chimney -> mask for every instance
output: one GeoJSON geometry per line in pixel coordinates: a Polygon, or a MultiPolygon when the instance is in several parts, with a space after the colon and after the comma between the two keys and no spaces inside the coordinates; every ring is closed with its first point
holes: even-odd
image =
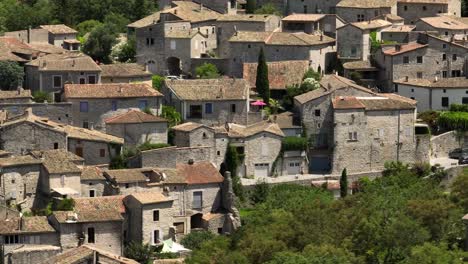
{"type": "Polygon", "coordinates": [[[18,222],[18,229],[20,232],[23,228],[23,215],[20,211],[18,222]]]}
{"type": "Polygon", "coordinates": [[[189,165],[193,165],[194,164],[194,160],[193,159],[189,159],[188,162],[189,165]]]}
{"type": "Polygon", "coordinates": [[[405,82],[408,82],[409,81],[409,77],[407,76],[405,76],[405,82]]]}
{"type": "Polygon", "coordinates": [[[27,30],[27,42],[28,44],[31,43],[31,27],[29,26],[27,30]]]}
{"type": "Polygon", "coordinates": [[[175,15],[177,15],[177,9],[175,9],[174,12],[175,15]]]}
{"type": "Polygon", "coordinates": [[[323,41],[323,34],[320,34],[320,41],[323,41]]]}
{"type": "Polygon", "coordinates": [[[237,36],[238,34],[237,28],[234,24],[234,35],[237,36]]]}
{"type": "Polygon", "coordinates": [[[402,45],[399,44],[395,45],[395,51],[399,52],[400,50],[401,52],[401,46],[402,45]]]}

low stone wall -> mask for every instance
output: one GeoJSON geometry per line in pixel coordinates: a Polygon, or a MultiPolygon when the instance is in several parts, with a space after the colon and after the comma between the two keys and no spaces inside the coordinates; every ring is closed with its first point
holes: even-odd
{"type": "Polygon", "coordinates": [[[132,168],[145,167],[150,167],[173,168],[179,163],[187,163],[191,158],[194,162],[203,161],[210,161],[214,162],[212,156],[212,148],[204,146],[196,147],[177,147],[173,146],[169,147],[144,151],[133,157],[129,159],[128,166],[132,168]]]}
{"type": "Polygon", "coordinates": [[[457,148],[463,147],[464,143],[464,135],[458,132],[454,131],[450,131],[437,136],[431,137],[431,157],[434,158],[448,157],[449,152],[457,148]]]}
{"type": "Polygon", "coordinates": [[[60,254],[60,247],[56,246],[43,246],[37,245],[39,246],[27,246],[20,248],[14,250],[5,256],[6,263],[24,264],[37,263],[41,263],[54,256],[60,254]]]}

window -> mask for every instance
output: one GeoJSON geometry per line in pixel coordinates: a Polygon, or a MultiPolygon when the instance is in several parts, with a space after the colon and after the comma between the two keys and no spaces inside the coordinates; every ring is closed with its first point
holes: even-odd
{"type": "Polygon", "coordinates": [[[220,156],[220,151],[217,151],[217,156],[220,156]]]}
{"type": "Polygon", "coordinates": [[[462,104],[468,104],[468,97],[463,97],[462,100],[462,104]]]}
{"type": "Polygon", "coordinates": [[[53,76],[53,84],[54,88],[62,88],[62,76],[53,76]]]}
{"type": "Polygon", "coordinates": [[[111,103],[111,107],[112,111],[116,111],[118,107],[117,105],[117,101],[115,100],[114,99],[111,103]]]}
{"type": "Polygon", "coordinates": [[[83,121],[82,126],[82,127],[88,129],[89,127],[89,122],[88,121],[83,121]]]}
{"type": "Polygon", "coordinates": [[[159,210],[153,210],[153,221],[159,221],[159,210]]]}
{"type": "Polygon", "coordinates": [[[442,59],[444,62],[447,58],[446,54],[442,54],[442,59]]]}
{"type": "Polygon", "coordinates": [[[88,84],[96,84],[96,76],[94,75],[88,75],[88,84]]]}
{"type": "Polygon", "coordinates": [[[95,197],[95,190],[89,190],[89,197],[95,197]]]}
{"type": "Polygon", "coordinates": [[[236,104],[231,104],[231,113],[236,113],[236,104]]]}
{"type": "Polygon", "coordinates": [[[142,110],[148,107],[148,103],[147,100],[140,100],[139,103],[139,108],[142,110]]]}
{"type": "Polygon", "coordinates": [[[457,60],[457,54],[452,54],[452,60],[455,61],[457,60]]]}
{"type": "Polygon", "coordinates": [[[6,235],[8,236],[4,236],[4,243],[7,244],[16,244],[20,243],[20,239],[19,235],[6,235]]]}
{"type": "Polygon", "coordinates": [[[173,225],[175,228],[176,235],[177,234],[183,234],[185,230],[184,229],[184,223],[182,222],[176,222],[178,223],[173,223],[173,225]]]}
{"type": "Polygon", "coordinates": [[[192,208],[195,209],[202,209],[202,191],[197,191],[193,192],[192,208]]]}
{"type": "Polygon", "coordinates": [[[376,138],[383,138],[384,136],[384,130],[383,128],[379,128],[378,130],[377,128],[376,138]]]}
{"type": "Polygon", "coordinates": [[[422,64],[423,62],[423,57],[421,56],[417,56],[417,62],[418,64],[422,64]]]}
{"type": "Polygon", "coordinates": [[[407,11],[408,10],[408,6],[404,6],[404,11],[407,11]]]}
{"type": "Polygon", "coordinates": [[[125,183],[125,187],[127,190],[130,186],[129,183],[125,183]]]}
{"type": "Polygon", "coordinates": [[[313,112],[315,112],[315,116],[320,116],[321,114],[321,113],[320,109],[317,109],[313,112]]]}
{"type": "Polygon", "coordinates": [[[398,84],[394,84],[394,90],[397,94],[398,92],[398,84]]]}
{"type": "Polygon", "coordinates": [[[89,107],[88,102],[80,102],[80,112],[87,112],[89,111],[89,107]]]}
{"type": "Polygon", "coordinates": [[[105,149],[100,149],[99,153],[100,155],[100,157],[105,157],[106,156],[106,152],[105,149]]]}
{"type": "Polygon", "coordinates": [[[459,70],[453,70],[452,73],[452,77],[461,77],[461,71],[459,70]]]}
{"type": "Polygon", "coordinates": [[[211,103],[206,103],[205,106],[205,113],[208,114],[212,114],[213,112],[213,104],[211,103]]]}
{"type": "Polygon", "coordinates": [[[59,145],[56,141],[54,144],[54,149],[58,149],[59,145]]]}
{"type": "Polygon", "coordinates": [[[448,107],[449,105],[449,98],[447,97],[442,97],[441,100],[442,107],[448,107]]]}
{"type": "Polygon", "coordinates": [[[200,105],[190,105],[189,110],[189,117],[192,118],[202,118],[202,106],[200,105]]]}
{"type": "Polygon", "coordinates": [[[175,50],[176,48],[176,44],[175,40],[171,40],[170,43],[170,48],[171,50],[175,50]]]}
{"type": "Polygon", "coordinates": [[[79,80],[79,84],[86,84],[86,79],[82,77],[80,77],[79,80]]]}
{"type": "Polygon", "coordinates": [[[442,71],[442,76],[443,78],[447,78],[448,76],[448,75],[447,71],[442,71]]]}
{"type": "Polygon", "coordinates": [[[422,6],[422,10],[425,11],[427,10],[427,7],[426,6],[422,6]]]}
{"type": "Polygon", "coordinates": [[[88,233],[87,231],[88,235],[88,243],[95,243],[95,229],[92,227],[91,227],[87,229],[88,233]]]}
{"type": "Polygon", "coordinates": [[[446,93],[448,91],[445,89],[443,89],[443,93],[446,93]]]}
{"type": "Polygon", "coordinates": [[[449,32],[448,34],[448,31],[445,31],[444,34],[446,36],[448,36],[449,32]]]}
{"type": "Polygon", "coordinates": [[[445,44],[442,45],[444,50],[445,48],[446,50],[447,45],[445,44]]]}
{"type": "Polygon", "coordinates": [[[357,141],[357,132],[349,132],[348,135],[348,140],[351,141],[357,141]]]}
{"type": "Polygon", "coordinates": [[[414,89],[411,89],[411,92],[414,92],[414,89]]]}
{"type": "Polygon", "coordinates": [[[423,73],[421,72],[417,72],[417,77],[418,79],[422,79],[423,77],[423,73]]]}
{"type": "Polygon", "coordinates": [[[158,244],[160,240],[160,234],[159,230],[154,230],[153,233],[153,244],[158,244]]]}
{"type": "Polygon", "coordinates": [[[75,154],[80,157],[83,157],[83,148],[81,147],[76,147],[75,150],[75,154]]]}
{"type": "Polygon", "coordinates": [[[409,62],[409,57],[408,56],[404,56],[403,58],[403,62],[404,64],[408,64],[409,62]]]}

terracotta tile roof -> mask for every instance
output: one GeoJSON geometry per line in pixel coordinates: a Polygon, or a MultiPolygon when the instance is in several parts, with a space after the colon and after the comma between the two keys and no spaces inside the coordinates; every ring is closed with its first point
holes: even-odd
{"type": "Polygon", "coordinates": [[[54,228],[50,225],[46,216],[34,216],[30,217],[14,218],[4,220],[0,220],[0,235],[19,234],[47,233],[51,233],[56,232],[54,228]]]}
{"type": "Polygon", "coordinates": [[[397,100],[386,97],[367,97],[365,98],[359,97],[357,98],[365,107],[366,111],[377,110],[393,110],[410,109],[414,109],[416,108],[415,104],[408,102],[404,100],[397,100]]]}
{"type": "MultiPolygon", "coordinates": [[[[297,61],[289,61],[269,62],[267,63],[268,69],[268,74],[270,89],[275,90],[285,90],[287,86],[298,84],[302,83],[302,78],[304,74],[309,68],[309,62],[306,60],[299,60],[297,61]]],[[[257,66],[257,63],[243,63],[243,78],[249,83],[250,87],[255,87],[257,66]]]]}
{"type": "Polygon", "coordinates": [[[118,264],[139,264],[137,261],[117,255],[92,246],[88,244],[87,245],[83,245],[76,248],[70,249],[60,254],[54,256],[42,263],[45,264],[52,264],[50,263],[59,264],[72,264],[89,263],[89,261],[93,261],[95,254],[98,260],[100,255],[105,257],[111,259],[111,263],[118,264]]]}
{"type": "Polygon", "coordinates": [[[349,97],[342,96],[338,97],[335,97],[332,102],[333,108],[342,110],[343,109],[363,109],[366,107],[355,97],[349,97]]]}
{"type": "Polygon", "coordinates": [[[74,198],[75,204],[73,211],[55,211],[53,214],[59,223],[70,223],[71,218],[78,223],[89,222],[96,222],[119,221],[123,221],[123,216],[121,215],[125,213],[125,208],[123,202],[124,196],[102,196],[104,197],[82,198],[74,198]]]}
{"type": "Polygon", "coordinates": [[[4,36],[0,38],[0,42],[2,45],[4,50],[6,48],[11,52],[30,55],[34,54],[36,52],[27,44],[14,37],[4,36]]]}
{"type": "Polygon", "coordinates": [[[31,156],[27,155],[25,156],[12,156],[4,158],[0,158],[0,167],[9,167],[27,165],[35,165],[42,164],[42,161],[31,156]]]}
{"type": "Polygon", "coordinates": [[[139,192],[129,195],[132,197],[136,200],[141,204],[153,204],[157,203],[170,202],[174,200],[169,197],[166,196],[159,192],[139,192]]]}
{"type": "Polygon", "coordinates": [[[331,44],[335,42],[335,39],[324,35],[315,35],[307,34],[303,32],[297,32],[293,33],[289,32],[263,32],[243,31],[239,31],[235,34],[228,40],[231,42],[261,42],[267,45],[274,45],[297,46],[309,46],[331,44]]]}
{"type": "Polygon", "coordinates": [[[164,36],[167,38],[178,38],[183,39],[185,38],[190,39],[197,35],[198,34],[203,35],[198,30],[194,30],[191,29],[187,30],[170,30],[165,32],[164,36]]]}
{"type": "Polygon", "coordinates": [[[342,0],[336,5],[337,7],[354,8],[380,8],[391,7],[397,4],[397,0],[342,0]]]}
{"type": "Polygon", "coordinates": [[[320,20],[326,16],[327,15],[321,14],[298,14],[294,13],[292,14],[287,16],[282,19],[282,21],[291,22],[315,22],[320,20]]]}
{"type": "Polygon", "coordinates": [[[84,159],[64,149],[53,149],[55,150],[37,151],[32,151],[31,154],[34,157],[43,161],[43,165],[46,170],[51,174],[70,173],[77,173],[82,172],[74,162],[83,162],[84,159]]]}
{"type": "Polygon", "coordinates": [[[358,22],[352,23],[350,24],[362,30],[365,30],[383,28],[388,27],[392,25],[392,23],[382,19],[375,19],[377,20],[373,20],[358,22]]]}
{"type": "Polygon", "coordinates": [[[435,28],[443,29],[458,30],[464,30],[468,29],[468,25],[455,19],[445,16],[440,16],[436,17],[426,17],[420,18],[420,21],[424,22],[429,25],[435,28]]]}
{"type": "Polygon", "coordinates": [[[166,80],[165,83],[166,87],[172,91],[180,100],[192,101],[203,100],[219,101],[220,100],[246,100],[248,97],[249,88],[247,82],[242,79],[230,79],[227,78],[223,79],[208,79],[186,80],[166,80]]]}
{"type": "Polygon", "coordinates": [[[386,28],[381,31],[384,32],[408,32],[412,31],[417,27],[413,25],[393,25],[390,27],[386,28]]]}
{"type": "Polygon", "coordinates": [[[336,90],[351,87],[370,94],[376,94],[370,90],[364,87],[358,85],[353,81],[343,77],[337,75],[331,74],[333,75],[327,75],[323,76],[320,82],[321,88],[296,96],[294,100],[301,104],[303,104],[320,97],[330,94],[336,90]]]}
{"type": "Polygon", "coordinates": [[[102,171],[99,167],[93,166],[84,166],[81,171],[81,175],[80,179],[83,180],[100,180],[104,181],[105,180],[105,176],[104,178],[102,171]]]}
{"type": "Polygon", "coordinates": [[[39,117],[32,114],[31,112],[27,111],[24,115],[16,117],[7,121],[0,125],[0,127],[4,127],[24,122],[32,123],[46,129],[52,130],[62,134],[66,135],[70,138],[92,141],[105,142],[119,144],[123,144],[124,140],[121,138],[110,135],[94,130],[76,127],[69,125],[48,120],[48,118],[39,117]]]}
{"type": "Polygon", "coordinates": [[[81,42],[79,40],[75,39],[67,39],[63,40],[64,43],[73,44],[80,44],[81,42]]]}
{"type": "Polygon", "coordinates": [[[64,88],[64,99],[91,98],[127,98],[150,97],[159,97],[163,95],[149,85],[145,83],[119,83],[117,84],[66,84],[64,88]]]}
{"type": "Polygon", "coordinates": [[[120,115],[115,116],[106,120],[105,121],[106,124],[128,124],[149,123],[154,123],[167,122],[167,120],[161,117],[145,113],[141,111],[137,110],[129,110],[129,111],[120,115]]]}
{"type": "Polygon", "coordinates": [[[1,90],[0,93],[0,99],[8,99],[27,98],[32,98],[31,92],[30,90],[20,89],[22,90],[11,91],[1,90]]]}
{"type": "Polygon", "coordinates": [[[343,64],[343,68],[345,69],[360,70],[377,70],[377,68],[372,65],[370,61],[354,61],[350,62],[347,62],[343,64]]]}
{"type": "Polygon", "coordinates": [[[216,183],[223,183],[224,179],[215,166],[211,162],[207,161],[200,161],[202,162],[197,162],[193,164],[180,164],[180,163],[176,165],[176,169],[177,173],[185,179],[185,183],[191,185],[201,184],[216,183]]]}
{"type": "Polygon", "coordinates": [[[147,178],[144,172],[145,172],[149,170],[148,168],[136,168],[132,169],[125,169],[111,170],[107,170],[103,171],[104,176],[107,178],[111,179],[117,183],[125,183],[146,182],[148,178],[148,176],[147,178]]]}
{"type": "Polygon", "coordinates": [[[443,4],[445,5],[449,3],[449,0],[398,0],[398,3],[407,3],[424,4],[443,4]]]}
{"type": "Polygon", "coordinates": [[[409,85],[422,87],[429,88],[439,88],[448,89],[452,88],[457,89],[464,89],[468,88],[468,79],[464,77],[455,77],[451,78],[441,78],[436,81],[437,80],[419,79],[408,79],[408,82],[404,79],[395,80],[394,83],[405,85],[409,85]]]}
{"type": "Polygon", "coordinates": [[[404,101],[413,105],[416,106],[417,102],[417,101],[400,95],[393,93],[380,93],[377,95],[381,96],[386,97],[391,99],[400,101],[404,101]]]}
{"type": "Polygon", "coordinates": [[[160,13],[170,13],[182,20],[191,21],[189,22],[196,23],[211,20],[216,20],[221,14],[215,11],[204,6],[201,8],[200,4],[189,1],[173,1],[174,8],[164,10],[160,13]]]}
{"type": "Polygon", "coordinates": [[[257,14],[244,14],[228,15],[226,14],[219,17],[218,17],[217,21],[224,22],[230,22],[228,21],[237,22],[264,22],[269,20],[270,18],[275,17],[275,15],[257,14]]]}
{"type": "Polygon", "coordinates": [[[68,53],[70,52],[66,50],[61,47],[56,46],[48,43],[29,43],[28,45],[34,50],[38,51],[42,53],[49,54],[59,54],[68,53]]]}
{"type": "Polygon", "coordinates": [[[54,25],[42,25],[39,27],[48,30],[50,33],[55,34],[73,34],[78,33],[77,31],[63,24],[58,24],[54,25]]]}
{"type": "Polygon", "coordinates": [[[100,72],[101,70],[97,64],[93,61],[91,57],[80,53],[65,53],[63,54],[51,54],[44,56],[38,58],[26,64],[26,65],[39,67],[39,71],[87,71],[100,72]]]}
{"type": "Polygon", "coordinates": [[[132,23],[127,25],[127,27],[134,28],[139,28],[147,26],[159,22],[160,18],[161,11],[158,11],[141,19],[133,22],[132,23]]]}
{"type": "Polygon", "coordinates": [[[425,44],[421,44],[416,42],[411,42],[407,44],[400,45],[399,44],[400,48],[398,51],[395,47],[383,50],[383,53],[386,55],[393,56],[402,54],[408,52],[413,51],[418,49],[427,47],[429,45],[425,44]]]}
{"type": "Polygon", "coordinates": [[[281,137],[285,136],[278,124],[268,121],[262,121],[257,123],[246,126],[230,123],[228,125],[228,129],[224,126],[218,127],[217,130],[220,131],[225,131],[229,137],[236,138],[244,138],[248,137],[253,136],[260,133],[270,133],[281,137]]]}
{"type": "Polygon", "coordinates": [[[187,123],[183,123],[176,126],[172,127],[172,130],[187,132],[188,132],[192,131],[201,127],[207,127],[204,125],[199,123],[189,122],[185,122],[187,123]]]}
{"type": "Polygon", "coordinates": [[[135,63],[116,63],[118,64],[99,65],[102,70],[101,75],[101,77],[147,77],[152,76],[152,74],[146,70],[144,65],[140,65],[135,63]]]}

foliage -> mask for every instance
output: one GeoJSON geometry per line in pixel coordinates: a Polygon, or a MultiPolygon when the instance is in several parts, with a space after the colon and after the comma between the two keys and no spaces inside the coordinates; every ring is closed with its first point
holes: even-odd
{"type": "Polygon", "coordinates": [[[440,112],[430,110],[428,111],[422,112],[418,114],[418,119],[420,119],[429,126],[430,129],[432,134],[436,134],[436,133],[438,130],[438,126],[437,121],[440,114],[440,112]]]}
{"type": "Polygon", "coordinates": [[[162,108],[161,117],[166,118],[164,119],[168,120],[168,124],[169,128],[170,128],[177,125],[181,123],[182,120],[181,115],[175,108],[171,106],[167,106],[163,105],[162,108]]]}
{"type": "Polygon", "coordinates": [[[360,84],[361,80],[363,77],[361,73],[359,72],[354,71],[350,73],[350,79],[357,83],[358,84],[360,84]]]}
{"type": "Polygon", "coordinates": [[[340,196],[341,198],[345,198],[347,196],[348,192],[348,186],[347,173],[346,169],[347,168],[343,169],[340,179],[340,196]]]}
{"type": "Polygon", "coordinates": [[[300,85],[298,84],[286,87],[286,95],[283,99],[283,104],[285,109],[290,110],[294,107],[294,97],[308,92],[316,89],[320,88],[320,84],[321,74],[311,69],[310,69],[303,75],[303,81],[300,85]]]}
{"type": "Polygon", "coordinates": [[[123,169],[127,168],[127,162],[129,158],[134,156],[136,154],[134,149],[124,149],[122,153],[112,158],[109,165],[109,169],[123,169]]]}
{"type": "Polygon", "coordinates": [[[33,93],[33,101],[37,103],[43,103],[47,101],[48,103],[52,102],[52,100],[51,95],[44,91],[37,91],[33,93]]]}
{"type": "Polygon", "coordinates": [[[119,47],[118,48],[115,53],[116,59],[118,61],[124,63],[131,63],[136,62],[136,40],[134,36],[130,36],[127,41],[119,47]]]}
{"type": "Polygon", "coordinates": [[[204,79],[212,79],[217,78],[221,75],[220,74],[217,68],[214,64],[208,63],[203,63],[203,64],[197,67],[196,67],[195,71],[197,78],[204,79]]]}
{"type": "Polygon", "coordinates": [[[284,109],[278,101],[279,100],[277,100],[270,98],[269,103],[270,114],[278,114],[280,110],[282,110],[284,109]]]}
{"type": "Polygon", "coordinates": [[[9,90],[16,89],[22,84],[22,80],[24,75],[24,71],[23,69],[18,63],[14,62],[4,61],[0,61],[0,89],[5,90],[9,90]]]}
{"type": "Polygon", "coordinates": [[[443,128],[447,130],[459,130],[464,131],[468,130],[468,112],[441,112],[437,120],[438,125],[443,128]]]}
{"type": "Polygon", "coordinates": [[[255,86],[256,86],[256,90],[258,93],[262,98],[264,103],[269,104],[270,98],[270,91],[268,75],[268,69],[263,48],[261,48],[259,53],[256,77],[256,81],[255,86]]]}
{"type": "Polygon", "coordinates": [[[103,22],[110,27],[110,30],[115,33],[122,33],[126,31],[127,27],[126,27],[130,22],[130,20],[123,15],[117,13],[111,12],[105,16],[103,22]]]}
{"type": "Polygon", "coordinates": [[[162,76],[157,75],[153,75],[152,78],[152,84],[153,88],[154,88],[159,91],[162,89],[162,86],[164,82],[165,78],[162,76]]]}
{"type": "Polygon", "coordinates": [[[463,173],[456,178],[453,182],[451,186],[451,196],[452,200],[466,210],[468,210],[468,168],[464,168],[463,173]]]}
{"type": "Polygon", "coordinates": [[[152,246],[148,244],[143,244],[133,241],[132,241],[125,247],[124,252],[125,257],[136,260],[140,263],[145,264],[147,263],[155,257],[155,252],[152,246]]]}
{"type": "Polygon", "coordinates": [[[85,36],[88,33],[98,26],[102,25],[102,23],[96,20],[87,20],[80,23],[76,26],[76,30],[78,31],[78,36],[81,37],[85,36]]]}
{"type": "Polygon", "coordinates": [[[54,207],[53,205],[53,210],[56,211],[69,211],[73,210],[75,203],[75,201],[71,198],[63,198],[63,199],[56,203],[54,207]]]}
{"type": "Polygon", "coordinates": [[[181,241],[180,243],[185,247],[192,250],[200,249],[203,242],[213,239],[216,235],[209,231],[199,231],[195,232],[192,232],[184,237],[181,241]]]}
{"type": "Polygon", "coordinates": [[[152,109],[148,106],[147,106],[141,110],[143,112],[150,115],[154,115],[152,109]]]}
{"type": "Polygon", "coordinates": [[[90,33],[89,36],[84,44],[82,49],[84,53],[85,53],[92,57],[93,59],[103,63],[111,63],[111,59],[110,56],[112,51],[112,47],[116,44],[117,40],[116,39],[117,36],[115,32],[113,32],[113,27],[107,24],[103,24],[95,27],[90,33]]]}
{"type": "Polygon", "coordinates": [[[255,204],[261,203],[265,202],[267,198],[270,191],[270,186],[265,182],[260,182],[255,185],[253,190],[249,197],[251,201],[255,204]]]}
{"type": "Polygon", "coordinates": [[[307,138],[293,136],[289,136],[284,138],[283,137],[281,150],[284,151],[291,151],[298,150],[302,151],[307,149],[307,138]]]}
{"type": "Polygon", "coordinates": [[[321,75],[320,73],[316,71],[311,68],[309,68],[304,74],[302,79],[305,80],[311,78],[318,82],[321,80],[321,75]]]}
{"type": "Polygon", "coordinates": [[[233,145],[228,145],[227,150],[225,155],[225,159],[226,169],[231,172],[233,183],[233,190],[235,194],[241,201],[245,201],[245,197],[243,187],[241,183],[240,177],[238,176],[237,169],[240,166],[242,159],[241,155],[238,153],[236,147],[232,146],[233,145]]]}
{"type": "Polygon", "coordinates": [[[216,236],[216,237],[201,244],[202,249],[196,251],[189,257],[185,261],[185,263],[190,264],[210,263],[237,264],[247,264],[249,263],[245,257],[241,254],[237,252],[230,252],[229,248],[230,246],[230,242],[229,238],[221,236],[216,236]]]}
{"type": "Polygon", "coordinates": [[[267,4],[263,4],[260,8],[256,9],[254,13],[257,14],[271,14],[280,16],[281,14],[281,13],[274,4],[270,3],[265,3],[267,4]]]}
{"type": "Polygon", "coordinates": [[[464,104],[451,104],[449,108],[449,111],[456,112],[468,112],[468,105],[464,104]]]}
{"type": "Polygon", "coordinates": [[[448,250],[447,246],[443,244],[441,245],[436,245],[429,243],[425,243],[420,246],[416,246],[412,249],[411,254],[407,260],[402,263],[407,264],[424,264],[441,263],[460,264],[465,263],[462,259],[468,257],[466,253],[459,250],[448,250]]]}
{"type": "Polygon", "coordinates": [[[163,148],[168,147],[171,145],[164,143],[152,143],[148,141],[145,141],[145,142],[137,147],[137,150],[142,151],[144,151],[149,150],[163,148]]]}
{"type": "Polygon", "coordinates": [[[246,12],[247,14],[251,14],[255,12],[256,6],[256,0],[247,0],[246,5],[246,12]]]}

